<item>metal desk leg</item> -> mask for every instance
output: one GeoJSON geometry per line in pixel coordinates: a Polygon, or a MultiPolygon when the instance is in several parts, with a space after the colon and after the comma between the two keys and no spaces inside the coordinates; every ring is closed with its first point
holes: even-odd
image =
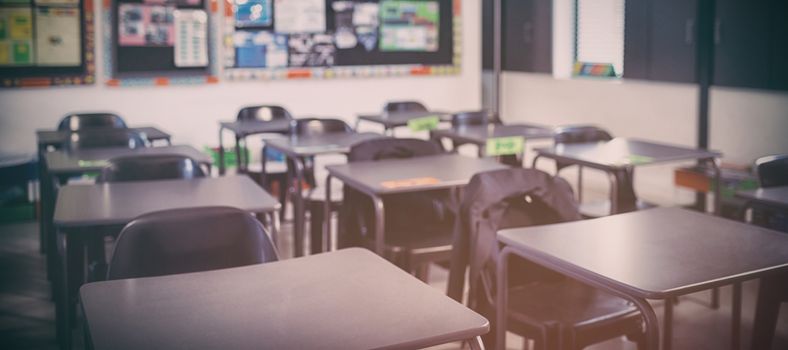
{"type": "Polygon", "coordinates": [[[375,242],[374,247],[377,254],[384,257],[384,238],[385,220],[384,207],[383,200],[379,197],[374,195],[370,195],[372,200],[375,213],[375,242]]]}
{"type": "Polygon", "coordinates": [[[305,212],[305,204],[302,195],[302,189],[304,181],[304,170],[305,166],[302,158],[295,157],[297,158],[292,158],[295,169],[296,178],[294,182],[291,186],[291,197],[293,202],[294,214],[293,222],[294,240],[294,256],[299,257],[304,255],[304,242],[305,212]]]}
{"type": "Polygon", "coordinates": [[[740,348],[741,340],[740,336],[741,324],[741,314],[742,292],[742,287],[741,282],[733,283],[733,292],[732,299],[733,297],[732,308],[732,319],[731,342],[731,350],[737,350],[740,348]]]}
{"type": "Polygon", "coordinates": [[[224,152],[223,135],[223,127],[220,127],[219,132],[219,142],[218,159],[219,165],[218,163],[219,174],[220,176],[225,174],[225,167],[224,160],[225,156],[224,152]]]}
{"type": "Polygon", "coordinates": [[[238,173],[241,173],[242,169],[241,162],[240,136],[236,135],[235,139],[235,143],[236,163],[236,168],[238,173]]]}
{"type": "Polygon", "coordinates": [[[577,177],[578,191],[577,197],[578,199],[578,203],[582,203],[583,199],[583,167],[582,165],[578,165],[578,179],[577,177]]]}
{"type": "MultiPolygon", "coordinates": [[[[44,155],[46,151],[46,145],[38,142],[37,149],[37,155],[38,163],[37,161],[38,178],[39,176],[38,183],[39,188],[38,191],[38,216],[39,222],[43,223],[42,219],[44,211],[43,194],[44,168],[44,155]]],[[[42,253],[46,253],[46,238],[44,226],[40,224],[39,231],[39,251],[42,253]]]]}
{"type": "Polygon", "coordinates": [[[496,269],[497,289],[497,295],[495,301],[495,322],[493,325],[495,332],[495,348],[499,350],[505,350],[506,348],[507,313],[508,305],[508,263],[510,256],[514,254],[513,250],[508,247],[504,247],[499,256],[496,269]]]}
{"type": "Polygon", "coordinates": [[[323,237],[324,247],[323,251],[326,252],[331,251],[332,246],[331,237],[331,205],[332,201],[331,196],[331,181],[333,177],[329,174],[326,179],[325,186],[325,199],[323,207],[323,237]]]}
{"type": "Polygon", "coordinates": [[[71,349],[72,345],[72,321],[76,316],[75,308],[76,304],[76,291],[81,283],[84,259],[84,249],[80,237],[62,234],[64,246],[62,259],[59,296],[56,307],[60,309],[55,313],[59,317],[56,321],[59,332],[59,340],[61,349],[71,349]]]}
{"type": "Polygon", "coordinates": [[[610,182],[610,213],[611,215],[619,213],[618,192],[618,173],[608,172],[608,178],[610,182]]]}
{"type": "Polygon", "coordinates": [[[270,234],[274,245],[278,250],[279,232],[279,220],[278,214],[276,210],[267,213],[268,219],[267,218],[270,234]]]}
{"type": "Polygon", "coordinates": [[[714,174],[714,181],[715,185],[714,196],[714,214],[720,217],[721,213],[721,206],[722,202],[721,193],[721,171],[718,162],[717,158],[712,158],[708,160],[711,163],[714,174]]]}
{"type": "Polygon", "coordinates": [[[663,335],[662,336],[663,350],[670,350],[672,347],[672,330],[673,308],[673,299],[669,298],[665,299],[664,310],[663,335]]]}
{"type": "Polygon", "coordinates": [[[484,350],[485,348],[480,336],[477,336],[473,338],[468,340],[469,345],[471,350],[484,350]]]}

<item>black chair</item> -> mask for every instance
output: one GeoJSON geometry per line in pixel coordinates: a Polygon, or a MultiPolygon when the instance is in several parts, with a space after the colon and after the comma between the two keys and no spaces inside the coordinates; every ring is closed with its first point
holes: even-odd
{"type": "MultiPolygon", "coordinates": [[[[440,190],[421,193],[395,194],[384,197],[385,209],[385,231],[384,256],[409,272],[414,273],[421,279],[427,281],[429,262],[449,262],[451,252],[451,235],[454,218],[455,204],[451,190],[440,190]]],[[[375,219],[372,202],[369,197],[349,186],[344,186],[344,201],[340,213],[340,233],[338,245],[342,247],[357,246],[374,247],[374,235],[375,219]]],[[[389,159],[402,159],[434,155],[442,153],[440,146],[433,142],[416,139],[405,139],[383,138],[366,141],[353,146],[348,156],[348,162],[375,161],[389,159]]]]}
{"type": "MultiPolygon", "coordinates": [[[[484,341],[488,348],[495,348],[495,328],[496,311],[495,294],[496,268],[500,258],[497,231],[508,228],[551,224],[581,219],[571,188],[565,180],[534,169],[511,168],[477,174],[470,181],[464,192],[454,236],[454,249],[449,280],[448,295],[458,301],[462,301],[465,272],[469,266],[469,284],[468,305],[494,323],[484,341]]],[[[507,329],[529,339],[534,339],[539,349],[559,348],[557,344],[564,344],[563,349],[579,349],[598,342],[624,335],[640,344],[643,340],[642,321],[637,308],[626,301],[521,259],[509,263],[509,303],[507,311],[507,329]]]]}
{"type": "Polygon", "coordinates": [[[205,177],[206,175],[199,163],[188,157],[180,155],[172,155],[165,154],[161,155],[133,155],[113,158],[109,160],[109,165],[104,168],[95,181],[99,183],[108,182],[117,182],[140,181],[175,179],[192,179],[205,177]]]}
{"type": "Polygon", "coordinates": [[[238,111],[237,118],[238,121],[252,121],[256,120],[263,121],[269,121],[285,119],[289,120],[293,118],[289,111],[280,106],[274,105],[260,105],[256,106],[247,106],[238,111]]]}
{"type": "Polygon", "coordinates": [[[788,186],[788,154],[783,155],[776,155],[768,156],[757,159],[755,165],[760,187],[765,188],[783,186],[788,186]]]}
{"type": "Polygon", "coordinates": [[[250,214],[239,209],[227,207],[203,207],[168,210],[151,213],[140,216],[124,227],[117,241],[107,275],[107,280],[147,277],[221,269],[270,262],[278,260],[277,252],[262,224],[250,214]]]}
{"type": "Polygon", "coordinates": [[[102,112],[95,113],[74,113],[67,115],[60,120],[58,127],[58,131],[76,131],[88,129],[123,129],[127,128],[126,124],[122,118],[114,113],[102,112]]]}
{"type": "MultiPolygon", "coordinates": [[[[305,211],[309,213],[310,251],[314,254],[322,252],[323,228],[323,208],[325,201],[325,192],[318,185],[314,172],[314,158],[310,157],[303,160],[305,166],[303,170],[305,179],[308,189],[302,191],[302,197],[305,201],[305,211]]],[[[332,133],[353,133],[354,129],[342,120],[333,118],[305,118],[301,119],[295,119],[291,122],[290,137],[295,138],[309,136],[315,136],[332,133]]],[[[337,210],[342,202],[341,192],[332,194],[332,200],[331,207],[333,212],[337,210]]],[[[289,178],[295,179],[295,165],[292,160],[287,159],[289,178]]],[[[291,180],[289,186],[291,191],[300,190],[295,188],[291,180]]]]}
{"type": "Polygon", "coordinates": [[[410,112],[424,112],[428,110],[421,102],[415,101],[392,101],[385,104],[383,109],[384,113],[410,112]]]}
{"type": "Polygon", "coordinates": [[[71,134],[69,139],[65,144],[65,148],[70,150],[102,148],[121,147],[134,149],[147,147],[147,143],[140,134],[134,131],[126,129],[118,129],[114,130],[95,130],[76,132],[71,134]]]}
{"type": "Polygon", "coordinates": [[[453,114],[451,118],[451,125],[453,128],[457,128],[465,126],[475,126],[489,124],[501,124],[501,122],[497,116],[498,115],[492,115],[486,111],[472,111],[468,112],[462,112],[453,114]]]}

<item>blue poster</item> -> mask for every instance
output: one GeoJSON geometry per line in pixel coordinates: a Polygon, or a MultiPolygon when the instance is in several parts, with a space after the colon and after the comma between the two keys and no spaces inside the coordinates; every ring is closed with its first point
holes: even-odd
{"type": "Polygon", "coordinates": [[[242,28],[245,27],[269,27],[272,23],[272,0],[234,0],[236,27],[242,28]]]}
{"type": "Polygon", "coordinates": [[[280,35],[267,31],[237,31],[234,35],[234,42],[236,53],[236,66],[241,68],[262,67],[272,68],[273,67],[286,67],[288,62],[288,44],[286,35],[280,35]]]}

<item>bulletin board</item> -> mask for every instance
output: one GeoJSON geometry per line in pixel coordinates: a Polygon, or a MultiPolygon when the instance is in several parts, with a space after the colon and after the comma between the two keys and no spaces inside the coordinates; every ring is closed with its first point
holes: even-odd
{"type": "Polygon", "coordinates": [[[94,13],[92,0],[0,0],[0,87],[39,87],[57,85],[72,85],[91,84],[95,82],[94,29],[94,13]]]}
{"type": "Polygon", "coordinates": [[[104,13],[106,29],[105,48],[105,65],[108,78],[107,84],[111,86],[188,84],[217,83],[215,59],[216,53],[211,39],[212,25],[218,12],[216,0],[105,0],[104,13]]]}
{"type": "Polygon", "coordinates": [[[438,75],[459,73],[461,61],[460,0],[225,0],[223,41],[224,51],[223,65],[225,78],[232,80],[255,79],[331,78],[403,75],[438,75]]]}

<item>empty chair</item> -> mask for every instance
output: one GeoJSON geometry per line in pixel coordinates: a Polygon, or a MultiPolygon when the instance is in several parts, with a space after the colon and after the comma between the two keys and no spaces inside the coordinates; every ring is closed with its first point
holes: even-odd
{"type": "Polygon", "coordinates": [[[384,113],[412,112],[423,112],[428,110],[421,102],[415,101],[392,101],[385,104],[383,109],[384,113]]]}
{"type": "Polygon", "coordinates": [[[96,130],[76,132],[71,134],[69,139],[64,146],[69,150],[100,148],[120,147],[136,149],[146,147],[147,143],[141,135],[134,131],[126,129],[120,129],[116,130],[96,130]]]}
{"type": "Polygon", "coordinates": [[[291,114],[283,107],[275,105],[260,105],[256,106],[248,106],[240,109],[237,115],[237,121],[251,121],[255,120],[264,121],[268,121],[284,119],[293,119],[291,114]]]}
{"type": "Polygon", "coordinates": [[[329,118],[305,118],[301,119],[296,119],[291,122],[290,133],[291,137],[310,136],[331,133],[348,133],[353,132],[353,128],[341,119],[329,118]]]}
{"type": "Polygon", "coordinates": [[[223,207],[199,207],[159,211],[140,216],[124,227],[117,241],[107,275],[108,280],[146,277],[195,272],[264,263],[279,260],[274,246],[261,223],[250,214],[237,208],[223,207]]]}
{"type": "Polygon", "coordinates": [[[488,124],[501,124],[500,120],[496,115],[492,115],[486,111],[472,111],[468,112],[462,112],[453,114],[451,118],[451,124],[454,128],[466,126],[475,126],[488,124]]]}
{"type": "MultiPolygon", "coordinates": [[[[460,209],[460,215],[454,236],[454,249],[449,280],[448,295],[456,300],[462,301],[465,271],[470,266],[468,303],[470,307],[483,315],[489,320],[495,320],[496,306],[494,297],[499,248],[497,233],[501,229],[557,223],[581,219],[570,185],[564,179],[533,169],[513,168],[476,174],[470,181],[463,194],[460,209]]],[[[565,349],[580,349],[591,344],[624,335],[639,342],[642,338],[641,319],[636,307],[624,300],[600,291],[521,259],[509,263],[509,303],[507,313],[507,330],[536,341],[537,348],[546,349],[558,348],[559,343],[565,349]]],[[[488,348],[495,348],[495,325],[494,321],[485,341],[488,348]]]]}
{"type": "Polygon", "coordinates": [[[554,135],[554,144],[561,144],[586,143],[593,142],[609,141],[613,138],[610,133],[605,130],[595,126],[583,125],[576,125],[572,126],[565,126],[556,128],[554,135]]]}
{"type": "Polygon", "coordinates": [[[95,113],[72,113],[62,118],[58,126],[58,131],[76,131],[88,129],[110,129],[114,128],[119,129],[123,129],[127,128],[126,124],[122,118],[114,113],[102,112],[95,113]]]}
{"type": "Polygon", "coordinates": [[[186,156],[180,155],[172,155],[164,154],[162,155],[133,155],[113,158],[109,160],[109,165],[105,167],[96,179],[97,182],[116,182],[139,181],[176,179],[188,179],[201,178],[207,175],[196,161],[186,156]]]}
{"type": "MultiPolygon", "coordinates": [[[[427,267],[430,262],[446,262],[450,260],[452,230],[456,205],[450,190],[435,191],[388,195],[383,198],[385,214],[385,238],[384,251],[385,257],[423,280],[427,280],[427,267]]],[[[344,201],[341,208],[339,247],[358,246],[374,247],[375,216],[372,202],[369,197],[349,186],[344,186],[344,201]]],[[[366,141],[353,146],[348,156],[349,162],[412,158],[439,154],[443,152],[436,143],[417,139],[404,139],[385,138],[366,141]]]]}
{"type": "Polygon", "coordinates": [[[755,164],[760,187],[765,188],[783,186],[788,186],[788,154],[784,155],[775,155],[763,157],[758,159],[755,164]]]}

